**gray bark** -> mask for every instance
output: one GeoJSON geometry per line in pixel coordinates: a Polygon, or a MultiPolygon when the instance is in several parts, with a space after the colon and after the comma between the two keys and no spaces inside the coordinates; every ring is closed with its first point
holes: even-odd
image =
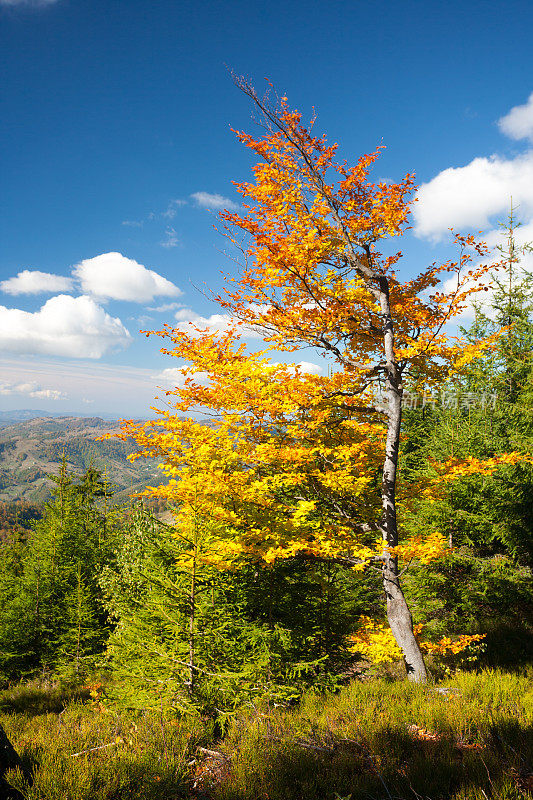
{"type": "Polygon", "coordinates": [[[383,336],[386,364],[386,375],[388,420],[385,458],[382,475],[382,505],[383,513],[381,531],[384,544],[382,574],[383,586],[386,598],[387,616],[390,627],[395,639],[402,651],[409,681],[427,683],[428,674],[419,645],[414,635],[411,613],[401,587],[397,559],[391,555],[388,549],[398,545],[398,536],[395,494],[398,464],[402,407],[402,376],[395,357],[393,321],[390,309],[388,281],[385,277],[380,277],[379,295],[383,324],[383,336]]]}

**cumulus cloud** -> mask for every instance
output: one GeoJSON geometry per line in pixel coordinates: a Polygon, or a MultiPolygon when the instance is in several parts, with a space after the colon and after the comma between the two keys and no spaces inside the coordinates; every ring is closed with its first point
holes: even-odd
{"type": "Polygon", "coordinates": [[[223,333],[236,325],[236,321],[229,314],[213,314],[208,317],[203,316],[195,312],[189,308],[183,307],[178,310],[174,316],[178,323],[176,328],[185,332],[194,334],[194,330],[193,326],[212,333],[223,333]]]}
{"type": "Polygon", "coordinates": [[[83,358],[99,358],[106,352],[127,347],[131,341],[131,336],[120,320],[112,317],[91,298],[86,296],[74,298],[68,295],[57,295],[46,302],[41,309],[33,313],[0,306],[0,349],[5,352],[31,354],[44,354],[83,358]]]}
{"type": "Polygon", "coordinates": [[[496,156],[476,158],[466,166],[444,170],[428,183],[421,185],[417,194],[418,201],[414,207],[415,232],[419,236],[438,240],[443,238],[451,227],[461,230],[487,227],[494,216],[505,217],[510,207],[511,197],[515,206],[519,204],[521,215],[531,215],[533,211],[533,150],[512,159],[507,159],[496,156]]]}
{"type": "Polygon", "coordinates": [[[34,381],[23,383],[16,383],[0,381],[0,395],[6,396],[13,395],[24,395],[32,398],[54,400],[66,399],[67,395],[63,392],[57,389],[43,389],[38,383],[34,381]]]}
{"type": "Polygon", "coordinates": [[[283,366],[287,366],[291,372],[295,373],[297,366],[301,374],[319,374],[322,370],[320,366],[308,361],[302,361],[294,363],[284,364],[281,362],[271,362],[271,367],[283,366]]]}
{"type": "MultiPolygon", "coordinates": [[[[473,293],[465,302],[464,310],[454,319],[459,324],[467,323],[474,318],[475,312],[474,304],[483,312],[490,316],[493,312],[493,305],[495,290],[498,281],[504,278],[498,270],[493,270],[477,282],[469,282],[473,286],[484,286],[483,291],[473,293]]],[[[483,237],[491,251],[490,255],[480,263],[492,264],[499,259],[500,253],[498,248],[502,248],[503,253],[507,248],[507,234],[504,229],[499,228],[490,231],[483,237]]],[[[514,232],[515,244],[518,250],[526,244],[533,242],[533,220],[528,223],[516,228],[514,232]]],[[[515,268],[515,278],[519,280],[520,272],[533,274],[533,253],[525,251],[519,254],[520,262],[515,268]]],[[[451,277],[443,282],[441,289],[446,292],[452,292],[457,286],[457,277],[451,277]]]]}
{"type": "Polygon", "coordinates": [[[239,205],[235,203],[230,199],[219,194],[214,194],[202,191],[191,194],[191,197],[195,202],[198,207],[214,211],[219,211],[224,209],[234,211],[239,210],[239,205]]]}
{"type": "MultiPolygon", "coordinates": [[[[438,174],[430,181],[420,187],[413,211],[415,234],[437,241],[448,235],[448,228],[477,231],[483,229],[482,237],[492,251],[485,263],[491,263],[499,259],[498,245],[506,249],[505,231],[500,224],[507,219],[512,203],[515,218],[522,224],[514,230],[515,243],[519,246],[533,242],[533,146],[533,92],[525,104],[514,107],[498,121],[499,130],[511,139],[528,141],[523,151],[513,156],[481,155],[463,167],[449,167],[438,174]]],[[[489,290],[474,293],[466,302],[463,312],[454,319],[458,323],[467,323],[475,313],[474,304],[486,313],[491,314],[498,272],[484,276],[482,282],[489,290]]],[[[526,273],[533,274],[533,254],[526,252],[520,255],[520,268],[526,273]]],[[[440,290],[449,291],[455,289],[456,279],[451,278],[442,284],[440,290]]]]}
{"type": "MultiPolygon", "coordinates": [[[[71,291],[78,287],[85,295],[91,295],[101,300],[112,299],[143,303],[153,301],[156,296],[181,296],[181,290],[171,282],[156,272],[117,252],[110,252],[82,261],[72,269],[72,277],[66,277],[36,270],[23,270],[13,277],[0,282],[0,290],[13,295],[71,291]]],[[[162,243],[166,247],[176,246],[177,238],[173,229],[167,229],[167,241],[162,243]]]]}
{"type": "Polygon", "coordinates": [[[155,296],[178,296],[182,294],[181,290],[171,282],[154,271],[147,268],[132,259],[128,258],[117,252],[110,252],[80,262],[73,270],[73,275],[79,280],[83,293],[103,299],[111,299],[135,302],[148,302],[153,301],[155,296]]]}
{"type": "Polygon", "coordinates": [[[10,295],[31,294],[61,292],[70,291],[73,287],[74,283],[72,278],[65,277],[54,274],[42,272],[37,270],[30,270],[26,269],[18,273],[16,276],[0,282],[0,290],[10,295]]]}
{"type": "Polygon", "coordinates": [[[244,325],[228,314],[213,314],[208,317],[203,316],[195,312],[189,308],[183,307],[176,312],[175,317],[178,323],[175,327],[179,330],[195,336],[195,327],[212,334],[221,334],[234,327],[240,328],[240,333],[244,338],[253,339],[261,339],[263,335],[248,326],[244,325]]]}
{"type": "Polygon", "coordinates": [[[533,143],[533,92],[525,104],[513,107],[510,112],[499,120],[498,124],[501,131],[506,135],[515,140],[528,139],[533,143]]]}
{"type": "MultiPolygon", "coordinates": [[[[533,217],[533,149],[529,145],[525,151],[511,157],[505,157],[498,155],[478,156],[465,166],[447,168],[419,188],[413,212],[415,233],[420,237],[425,237],[437,241],[447,235],[449,227],[458,230],[496,229],[496,223],[506,218],[512,202],[514,207],[518,208],[521,220],[527,224],[533,217]]],[[[514,107],[497,122],[502,134],[516,140],[527,140],[533,144],[533,92],[525,104],[514,107]]]]}
{"type": "Polygon", "coordinates": [[[319,374],[322,370],[320,366],[308,361],[303,361],[296,364],[300,367],[300,371],[304,374],[319,374]]]}

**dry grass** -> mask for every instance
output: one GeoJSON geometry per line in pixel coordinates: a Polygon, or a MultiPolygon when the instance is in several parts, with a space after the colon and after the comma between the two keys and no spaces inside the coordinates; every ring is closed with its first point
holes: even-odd
{"type": "MultiPolygon", "coordinates": [[[[2,714],[0,721],[21,757],[25,767],[33,773],[33,786],[28,787],[20,775],[8,774],[8,780],[29,800],[120,800],[140,798],[163,800],[189,796],[187,787],[191,770],[188,765],[204,730],[197,718],[170,719],[156,710],[137,714],[109,709],[100,702],[83,702],[66,697],[67,704],[50,712],[47,708],[36,714],[33,705],[28,713],[20,713],[21,695],[27,694],[23,689],[18,693],[12,691],[13,705],[18,711],[2,714]]],[[[50,690],[56,704],[60,701],[61,691],[50,690]]]]}
{"type": "Polygon", "coordinates": [[[10,777],[28,800],[176,800],[180,798],[211,798],[215,800],[334,800],[338,798],[381,800],[522,800],[533,792],[533,673],[513,674],[490,671],[479,674],[461,674],[446,684],[455,688],[450,691],[377,680],[366,684],[356,683],[335,695],[306,697],[296,709],[252,709],[236,715],[222,741],[212,741],[212,724],[193,716],[177,719],[154,710],[139,714],[109,709],[103,702],[61,695],[58,689],[23,688],[0,695],[1,723],[34,776],[33,787],[26,786],[19,775],[10,777]]]}

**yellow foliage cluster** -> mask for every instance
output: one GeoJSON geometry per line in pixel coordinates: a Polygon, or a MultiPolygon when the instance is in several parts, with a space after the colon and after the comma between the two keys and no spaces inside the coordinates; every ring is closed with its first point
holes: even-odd
{"type": "Polygon", "coordinates": [[[390,628],[384,624],[367,616],[360,617],[360,626],[357,633],[351,637],[351,649],[355,652],[359,653],[373,663],[390,663],[399,660],[402,656],[402,652],[395,639],[390,628]]]}
{"type": "MultiPolygon", "coordinates": [[[[359,653],[373,663],[389,663],[399,660],[402,656],[401,650],[394,638],[392,631],[386,624],[363,615],[360,619],[360,626],[356,634],[351,637],[351,650],[359,653]]],[[[470,645],[483,640],[487,634],[475,634],[473,635],[462,635],[455,638],[443,637],[437,642],[432,642],[425,640],[419,641],[421,649],[432,655],[456,655],[463,651],[470,645]]],[[[415,625],[413,630],[418,637],[422,630],[423,625],[415,625]]]]}
{"type": "Polygon", "coordinates": [[[442,533],[438,531],[433,531],[425,537],[421,535],[411,538],[394,547],[387,549],[391,554],[401,558],[406,561],[415,560],[423,564],[427,564],[449,553],[450,549],[445,538],[442,533]]]}
{"type": "Polygon", "coordinates": [[[487,476],[492,475],[499,467],[514,465],[518,463],[533,463],[533,457],[525,452],[514,451],[484,459],[468,456],[461,459],[451,458],[443,462],[432,461],[429,466],[435,475],[419,481],[418,488],[418,495],[434,501],[443,495],[447,490],[447,484],[457,479],[473,475],[487,476]]]}
{"type": "Polygon", "coordinates": [[[436,655],[444,655],[449,654],[456,655],[464,650],[469,646],[474,643],[482,641],[486,636],[486,634],[474,634],[472,635],[462,635],[453,640],[449,637],[442,637],[439,641],[434,643],[427,641],[421,642],[421,647],[428,653],[436,655]]]}
{"type": "MultiPolygon", "coordinates": [[[[487,254],[486,247],[471,236],[457,236],[458,260],[431,266],[412,280],[400,282],[395,269],[403,254],[384,255],[379,249],[383,240],[401,235],[408,224],[413,175],[396,183],[372,182],[369,175],[380,151],[363,156],[351,167],[335,159],[337,148],[302,125],[300,113],[290,110],[284,98],[274,123],[260,139],[241,132],[237,137],[260,157],[253,182],[236,185],[244,200],[244,212],[222,212],[229,238],[241,246],[243,232],[248,243],[241,277],[229,279],[224,294],[216,298],[228,323],[217,333],[194,325],[149,332],[164,338],[163,352],[177,359],[182,378],[177,387],[163,392],[167,407],[158,411],[158,418],[141,424],[125,420],[120,436],[137,442],[140,451],[132,457],[157,458],[169,482],[147,489],[147,494],[166,500],[176,511],[176,533],[200,517],[208,522],[212,540],[203,557],[208,564],[226,566],[238,558],[252,556],[268,562],[297,555],[348,559],[359,569],[388,552],[381,542],[376,550],[375,536],[382,531],[382,500],[379,482],[385,457],[388,418],[376,392],[386,361],[383,314],[375,287],[386,281],[393,323],[396,369],[417,376],[429,390],[492,345],[492,339],[473,345],[459,339],[449,340],[442,332],[443,324],[460,312],[471,294],[479,289],[490,266],[473,267],[473,259],[487,254]],[[280,353],[290,354],[303,347],[318,350],[328,358],[328,374],[309,374],[296,363],[279,363],[280,353]],[[251,353],[243,341],[250,329],[263,337],[262,349],[251,353]],[[457,285],[449,292],[438,291],[440,282],[454,274],[457,285]],[[209,411],[210,425],[197,421],[209,411]]],[[[401,487],[406,499],[422,495],[437,496],[443,485],[461,474],[482,473],[520,458],[518,453],[483,461],[472,459],[435,465],[435,476],[420,487],[401,487]]],[[[446,552],[440,533],[394,545],[392,554],[426,563],[446,552]]]]}

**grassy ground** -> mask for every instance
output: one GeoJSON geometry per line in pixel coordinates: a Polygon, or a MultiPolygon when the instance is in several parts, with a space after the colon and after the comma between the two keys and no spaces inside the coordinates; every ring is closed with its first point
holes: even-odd
{"type": "Polygon", "coordinates": [[[21,687],[0,694],[0,722],[33,775],[33,786],[29,788],[18,774],[7,776],[27,800],[172,800],[180,798],[209,798],[213,800],[330,800],[367,798],[371,800],[515,800],[533,795],[533,671],[519,675],[488,671],[480,674],[460,674],[443,684],[450,691],[437,691],[443,686],[419,687],[396,682],[355,683],[338,694],[320,697],[309,694],[296,709],[253,709],[233,718],[223,739],[214,739],[212,723],[193,717],[172,718],[157,710],[136,713],[115,710],[87,693],[70,694],[44,687],[21,687]]]}

